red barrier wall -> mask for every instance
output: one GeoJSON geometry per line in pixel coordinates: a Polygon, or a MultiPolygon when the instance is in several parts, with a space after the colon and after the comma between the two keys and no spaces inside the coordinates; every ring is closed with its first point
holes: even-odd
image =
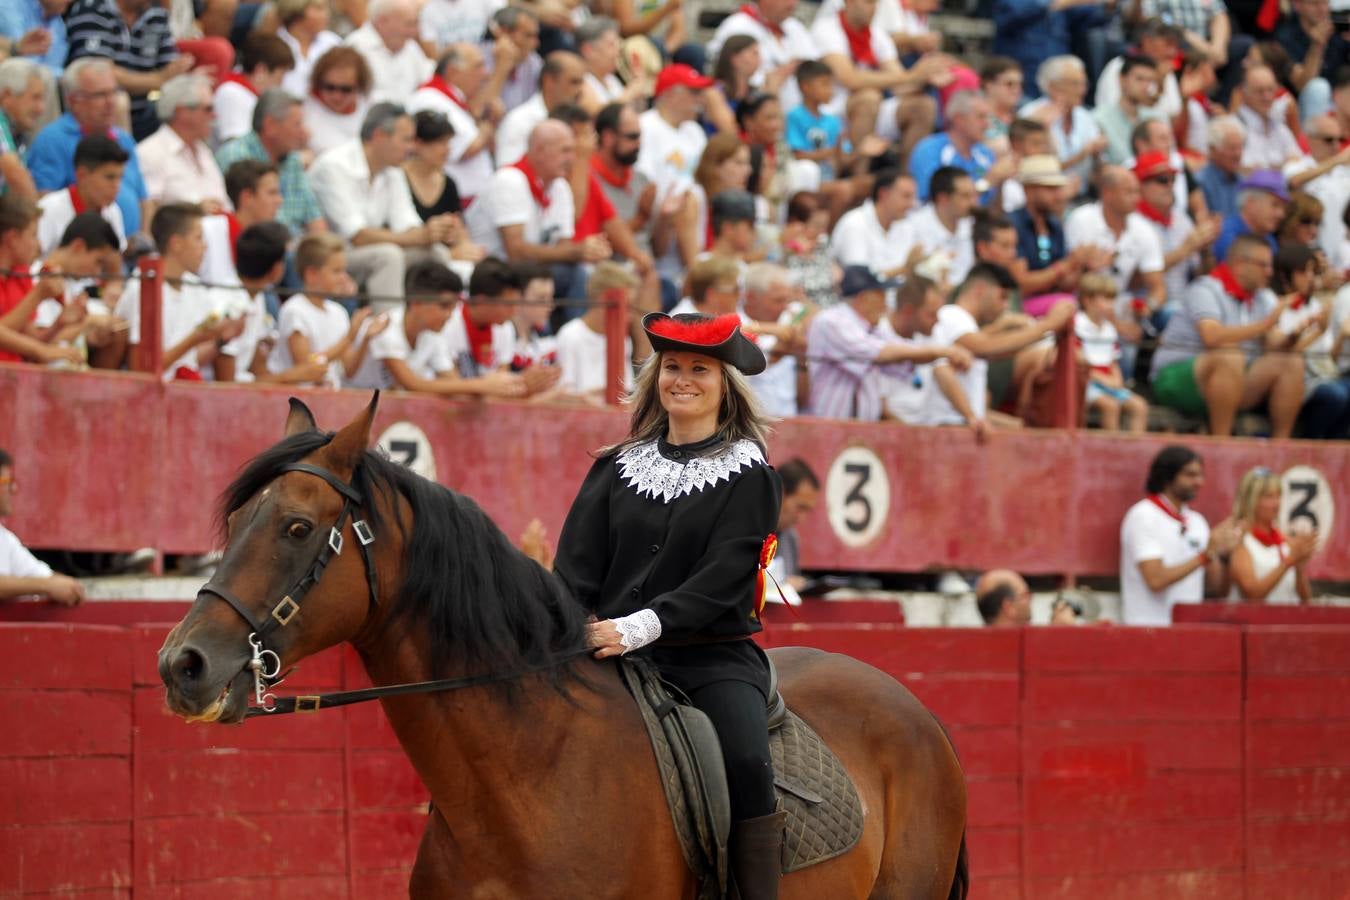
{"type": "MultiPolygon", "coordinates": [[[[301,394],[325,427],[343,424],[369,400],[360,392],[160,383],[144,376],[121,373],[65,373],[0,363],[0,442],[18,458],[23,489],[10,527],[34,547],[123,550],[149,545],[171,552],[194,553],[211,549],[213,502],[242,462],[280,437],[288,394],[301,394]]],[[[831,463],[847,447],[860,445],[874,452],[888,474],[890,501],[885,527],[864,547],[844,546],[821,512],[802,525],[802,560],[808,567],[903,571],[940,567],[976,569],[1007,565],[1027,573],[1114,574],[1118,567],[1118,525],[1125,510],[1140,497],[1148,462],[1170,438],[1040,430],[1002,433],[978,447],[966,431],[800,419],[782,423],[771,443],[775,460],[801,454],[824,479],[831,463]]],[[[555,535],[590,462],[585,452],[621,437],[627,422],[622,412],[498,402],[454,401],[393,392],[382,397],[376,432],[399,420],[417,424],[430,441],[440,481],[475,498],[511,536],[538,515],[555,535]]],[[[1208,483],[1197,505],[1212,521],[1226,515],[1239,475],[1258,464],[1282,471],[1299,463],[1318,469],[1341,513],[1310,569],[1313,577],[1350,580],[1350,460],[1344,444],[1192,438],[1187,441],[1206,457],[1208,483]]]]}
{"type": "MultiPolygon", "coordinates": [[[[1083,628],[1006,630],[906,629],[893,623],[771,624],[766,646],[805,644],[848,653],[887,671],[907,684],[949,727],[968,774],[974,900],[1345,900],[1350,890],[1350,627],[1181,626],[1170,629],[1083,628]]],[[[166,713],[153,660],[168,626],[0,623],[0,895],[207,898],[402,898],[425,815],[425,795],[375,704],[235,727],[189,726],[166,713]]],[[[331,651],[302,664],[287,692],[365,685],[355,654],[331,651]]]]}

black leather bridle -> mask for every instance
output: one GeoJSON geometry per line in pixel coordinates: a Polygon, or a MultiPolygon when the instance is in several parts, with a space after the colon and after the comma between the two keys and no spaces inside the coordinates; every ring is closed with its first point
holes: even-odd
{"type": "Polygon", "coordinates": [[[369,592],[369,606],[367,621],[378,605],[377,571],[370,548],[374,541],[374,536],[365,520],[359,519],[363,498],[354,486],[359,468],[353,472],[352,483],[345,483],[330,471],[307,463],[295,462],[283,467],[282,472],[301,472],[320,477],[344,498],[343,508],[311,566],[283,596],[261,622],[239,597],[223,585],[211,580],[199,590],[198,597],[218,597],[230,605],[252,629],[249,639],[253,654],[249,664],[255,679],[255,698],[260,705],[248,711],[271,712],[276,710],[275,697],[265,691],[280,682],[280,657],[265,645],[264,640],[273,629],[287,626],[300,610],[300,604],[308,592],[318,583],[331,560],[342,553],[344,542],[342,533],[349,518],[361,553],[369,592]]]}

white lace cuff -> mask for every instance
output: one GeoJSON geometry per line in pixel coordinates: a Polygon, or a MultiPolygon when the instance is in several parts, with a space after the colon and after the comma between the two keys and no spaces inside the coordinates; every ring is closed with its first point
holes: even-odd
{"type": "Polygon", "coordinates": [[[624,655],[641,648],[659,639],[662,630],[659,618],[652,609],[642,609],[637,612],[612,620],[619,633],[624,655]]]}

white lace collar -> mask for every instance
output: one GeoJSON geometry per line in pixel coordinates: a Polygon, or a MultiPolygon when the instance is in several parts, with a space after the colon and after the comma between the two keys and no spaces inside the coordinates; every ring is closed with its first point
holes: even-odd
{"type": "Polygon", "coordinates": [[[682,459],[672,459],[662,454],[657,439],[626,449],[618,457],[619,476],[641,496],[648,496],[666,503],[681,496],[698,492],[751,466],[766,463],[763,454],[754,442],[742,439],[708,456],[689,455],[682,459]]]}

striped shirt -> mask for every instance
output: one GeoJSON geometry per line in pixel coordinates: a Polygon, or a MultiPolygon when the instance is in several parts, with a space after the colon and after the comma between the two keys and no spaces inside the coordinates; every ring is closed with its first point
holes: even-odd
{"type": "Polygon", "coordinates": [[[912,365],[908,363],[878,365],[874,360],[889,343],[880,325],[870,325],[848,302],[841,302],[822,311],[814,317],[808,331],[808,355],[811,390],[811,414],[819,417],[868,421],[879,421],[882,411],[883,373],[904,379],[912,373],[912,365]]]}
{"type": "MultiPolygon", "coordinates": [[[[146,73],[160,70],[178,56],[178,49],[170,31],[168,11],[160,6],[151,5],[129,27],[114,0],[74,0],[66,15],[69,46],[68,63],[84,57],[99,57],[108,59],[115,65],[133,72],[146,73]]],[[[146,94],[132,94],[131,111],[134,132],[143,136],[153,132],[158,123],[153,104],[146,94]]]]}
{"type": "Polygon", "coordinates": [[[303,234],[309,223],[322,218],[323,214],[302,162],[296,153],[288,154],[279,164],[274,161],[263,146],[256,132],[250,132],[223,145],[216,153],[216,159],[222,172],[228,172],[231,165],[242,160],[254,160],[278,165],[280,188],[283,200],[277,219],[284,224],[296,235],[303,234]]]}

